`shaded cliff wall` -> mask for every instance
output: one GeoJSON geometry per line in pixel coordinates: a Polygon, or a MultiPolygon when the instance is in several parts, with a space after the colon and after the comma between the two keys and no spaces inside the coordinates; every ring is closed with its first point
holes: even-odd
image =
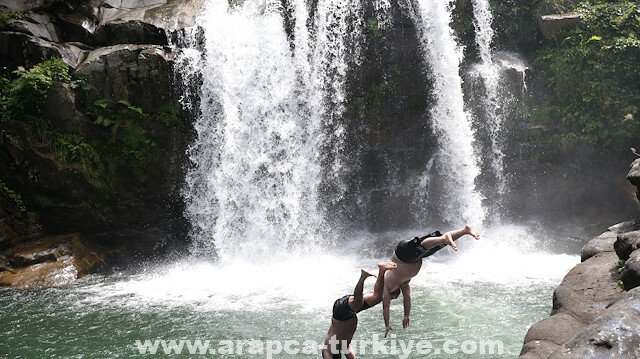
{"type": "Polygon", "coordinates": [[[167,33],[192,24],[203,1],[183,3],[176,1],[145,2],[141,1],[18,1],[0,5],[0,66],[3,76],[0,145],[0,244],[2,266],[14,269],[54,262],[74,263],[78,276],[98,269],[129,265],[140,260],[165,254],[168,249],[183,248],[187,242],[188,224],[182,215],[183,207],[180,193],[184,176],[185,149],[191,135],[190,124],[178,101],[181,92],[174,85],[174,62],[178,49],[168,46],[167,33]]]}

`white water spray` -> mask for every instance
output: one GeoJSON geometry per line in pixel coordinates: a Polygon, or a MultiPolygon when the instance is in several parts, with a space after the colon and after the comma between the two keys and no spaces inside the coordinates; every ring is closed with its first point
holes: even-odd
{"type": "Polygon", "coordinates": [[[493,54],[491,46],[494,34],[492,26],[493,18],[488,0],[474,0],[473,5],[475,36],[476,42],[480,56],[481,63],[475,68],[484,82],[485,95],[484,100],[484,107],[486,114],[487,123],[486,124],[491,143],[490,147],[492,156],[491,161],[492,169],[496,178],[496,192],[499,202],[505,192],[506,186],[506,181],[504,173],[504,157],[503,144],[501,139],[502,127],[504,120],[504,113],[501,112],[501,105],[498,92],[500,84],[500,71],[493,60],[493,54]]]}
{"type": "MultiPolygon", "coordinates": [[[[458,224],[470,222],[480,226],[485,217],[485,211],[482,205],[480,192],[476,191],[474,181],[480,173],[478,155],[473,147],[474,137],[470,115],[466,112],[463,98],[462,85],[459,69],[462,59],[462,52],[450,27],[451,19],[451,10],[449,2],[417,0],[419,9],[411,9],[411,5],[407,6],[416,25],[420,37],[422,50],[425,55],[426,62],[430,67],[434,83],[436,102],[431,111],[432,124],[438,138],[439,148],[435,169],[443,179],[443,191],[446,195],[437,204],[437,209],[444,217],[445,221],[458,224]]],[[[428,176],[434,176],[434,173],[424,173],[428,176]]]]}
{"type": "MultiPolygon", "coordinates": [[[[344,135],[339,119],[344,110],[346,73],[349,66],[348,58],[356,51],[357,32],[348,31],[358,13],[358,6],[344,1],[323,2],[316,8],[313,26],[308,28],[309,10],[304,0],[295,1],[290,7],[290,16],[295,20],[293,46],[284,27],[283,12],[280,1],[246,1],[231,7],[226,0],[211,0],[199,21],[206,41],[202,59],[189,61],[195,68],[181,70],[199,72],[202,78],[200,114],[194,126],[198,137],[188,150],[193,167],[189,172],[185,190],[186,212],[193,226],[194,252],[209,255],[214,253],[222,260],[265,260],[265,252],[272,256],[292,250],[303,251],[313,248],[312,244],[321,239],[326,243],[319,189],[320,182],[329,175],[337,178],[341,169],[340,149],[344,135]],[[328,170],[321,167],[327,144],[333,152],[328,170]]],[[[194,78],[188,74],[182,78],[194,78]]]]}
{"type": "Polygon", "coordinates": [[[494,220],[500,221],[500,213],[503,208],[503,199],[507,194],[507,177],[504,166],[505,162],[505,139],[503,133],[505,122],[514,109],[514,103],[517,98],[515,86],[519,86],[523,94],[526,89],[526,72],[528,68],[524,61],[514,54],[502,52],[495,52],[492,47],[494,32],[492,27],[493,17],[489,2],[485,0],[473,0],[475,38],[481,63],[474,65],[471,72],[471,78],[478,79],[484,92],[484,96],[471,96],[476,98],[480,97],[482,115],[478,116],[486,120],[476,125],[485,129],[490,141],[489,150],[485,159],[490,161],[492,173],[495,177],[494,188],[489,190],[495,199],[492,203],[494,220]],[[522,79],[521,84],[516,84],[508,75],[507,70],[514,70],[520,73],[522,79]]]}
{"type": "Polygon", "coordinates": [[[319,227],[320,216],[316,207],[318,169],[315,158],[315,149],[306,145],[318,130],[318,125],[310,122],[296,95],[298,82],[295,59],[291,54],[281,15],[280,2],[244,2],[242,6],[230,9],[227,1],[213,1],[208,4],[207,15],[200,19],[206,38],[206,57],[202,66],[201,115],[195,125],[198,137],[189,151],[194,166],[187,178],[187,212],[195,228],[195,243],[209,251],[214,248],[220,258],[255,258],[276,248],[285,249],[299,239],[311,235],[310,231],[319,227]]]}
{"type": "Polygon", "coordinates": [[[358,66],[362,37],[362,26],[361,2],[357,0],[330,0],[318,2],[315,11],[313,31],[308,45],[303,45],[310,48],[309,56],[311,63],[310,80],[313,102],[310,107],[312,114],[317,116],[323,130],[320,136],[316,138],[317,148],[323,164],[323,178],[332,193],[323,199],[328,203],[339,201],[347,191],[347,185],[343,182],[342,175],[346,169],[345,156],[341,151],[346,137],[346,132],[342,119],[346,104],[346,88],[347,74],[350,68],[358,66]]]}

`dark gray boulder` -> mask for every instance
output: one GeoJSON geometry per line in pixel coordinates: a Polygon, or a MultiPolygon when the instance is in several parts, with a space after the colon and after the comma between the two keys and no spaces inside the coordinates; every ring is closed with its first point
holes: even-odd
{"type": "Polygon", "coordinates": [[[626,293],[624,297],[615,303],[602,314],[596,318],[586,327],[579,332],[575,337],[568,341],[550,355],[548,359],[566,359],[573,358],[577,359],[592,358],[612,358],[628,359],[640,357],[640,289],[636,288],[626,293]]]}
{"type": "Polygon", "coordinates": [[[608,252],[614,252],[614,244],[617,239],[617,232],[609,230],[598,236],[594,238],[584,245],[581,251],[581,261],[583,262],[595,255],[599,253],[608,252]]]}
{"type": "Polygon", "coordinates": [[[636,187],[640,186],[640,158],[634,160],[630,166],[630,169],[627,175],[626,179],[630,182],[636,187]]]}
{"type": "Polygon", "coordinates": [[[626,261],[620,275],[623,285],[626,290],[629,290],[640,286],[640,250],[635,250],[637,251],[632,252],[630,256],[626,261]]]}
{"type": "Polygon", "coordinates": [[[640,248],[640,231],[632,231],[625,233],[619,234],[614,244],[614,248],[619,258],[623,260],[628,260],[632,252],[640,248]]]}
{"type": "Polygon", "coordinates": [[[604,252],[596,255],[574,267],[566,276],[554,292],[553,301],[553,308],[551,315],[558,313],[569,313],[583,323],[588,324],[596,317],[614,300],[619,296],[622,291],[618,284],[618,259],[614,252],[604,252]]]}
{"type": "Polygon", "coordinates": [[[624,222],[608,227],[607,231],[589,241],[581,250],[581,261],[584,261],[598,253],[615,251],[615,243],[618,239],[619,235],[625,235],[626,233],[640,229],[640,227],[637,221],[630,221],[624,222]]]}
{"type": "Polygon", "coordinates": [[[143,44],[168,45],[167,36],[165,30],[139,20],[132,21],[112,21],[98,28],[95,33],[96,42],[101,46],[109,46],[119,44],[143,44]]]}
{"type": "Polygon", "coordinates": [[[170,48],[152,45],[115,45],[98,49],[88,54],[86,60],[79,65],[76,72],[81,75],[85,75],[95,91],[96,96],[100,98],[109,98],[118,101],[126,101],[135,106],[141,107],[144,112],[153,112],[167,104],[173,98],[172,87],[172,75],[171,62],[174,55],[170,48]]]}
{"type": "Polygon", "coordinates": [[[520,359],[531,358],[546,358],[555,350],[575,335],[576,333],[587,325],[578,320],[573,316],[567,313],[558,313],[533,324],[528,331],[524,340],[525,344],[520,354],[520,359]]]}
{"type": "Polygon", "coordinates": [[[549,317],[533,324],[529,329],[525,337],[520,359],[530,359],[547,358],[551,353],[562,345],[606,310],[607,306],[618,299],[623,290],[617,285],[618,279],[618,256],[612,251],[602,251],[588,258],[571,269],[554,292],[553,299],[553,308],[549,317]]]}

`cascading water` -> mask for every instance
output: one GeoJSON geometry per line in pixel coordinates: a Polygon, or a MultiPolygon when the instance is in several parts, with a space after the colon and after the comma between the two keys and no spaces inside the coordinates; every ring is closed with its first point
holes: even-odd
{"type": "Polygon", "coordinates": [[[358,50],[350,45],[357,36],[346,28],[353,25],[353,14],[357,12],[357,4],[337,1],[317,4],[312,32],[307,29],[308,11],[305,1],[297,1],[289,8],[295,21],[293,47],[289,41],[282,19],[284,10],[280,1],[262,2],[245,2],[229,9],[228,1],[211,1],[201,23],[205,38],[205,53],[198,66],[187,70],[200,72],[203,78],[200,113],[195,125],[197,137],[189,151],[193,167],[188,175],[185,193],[188,215],[194,227],[195,252],[215,253],[221,258],[261,258],[262,253],[294,249],[303,251],[308,243],[321,239],[322,209],[319,203],[319,187],[322,180],[339,183],[341,143],[344,131],[339,120],[344,104],[348,52],[358,50]]]}
{"type": "Polygon", "coordinates": [[[475,179],[480,173],[478,153],[474,149],[474,134],[471,124],[470,114],[466,112],[463,96],[462,83],[459,71],[463,53],[457,43],[451,28],[451,5],[445,1],[433,1],[417,0],[417,9],[411,4],[405,5],[417,28],[426,62],[431,70],[435,91],[435,103],[431,111],[432,124],[438,140],[439,148],[436,165],[422,176],[436,177],[440,179],[444,195],[437,201],[437,209],[446,222],[456,224],[470,222],[480,226],[484,220],[486,215],[482,203],[482,197],[475,187],[475,179]]]}
{"type": "Polygon", "coordinates": [[[489,134],[491,156],[489,158],[493,172],[496,178],[495,183],[495,197],[498,200],[493,204],[494,209],[501,210],[501,198],[505,195],[506,183],[504,172],[504,158],[503,145],[501,137],[503,118],[503,113],[500,112],[500,101],[498,91],[500,83],[500,75],[499,68],[494,64],[493,57],[492,44],[494,33],[492,26],[493,17],[487,0],[474,0],[473,5],[475,37],[481,62],[476,68],[479,75],[482,79],[484,84],[485,94],[483,101],[486,117],[486,124],[489,134]]]}
{"type": "MultiPolygon", "coordinates": [[[[361,4],[359,0],[328,0],[315,3],[313,22],[309,43],[302,44],[301,49],[309,49],[308,53],[303,52],[298,56],[307,56],[309,63],[309,78],[311,85],[309,95],[311,114],[320,125],[321,130],[315,140],[320,165],[322,169],[322,206],[330,206],[340,201],[347,191],[347,186],[343,181],[343,173],[348,170],[345,166],[345,155],[342,151],[346,135],[342,116],[345,110],[347,74],[350,68],[357,66],[362,39],[361,34],[362,23],[361,4]]],[[[305,15],[295,22],[302,28],[307,24],[305,15]]],[[[299,3],[306,4],[304,0],[295,0],[299,3]]]]}
{"type": "Polygon", "coordinates": [[[505,198],[508,194],[508,182],[505,166],[505,148],[507,143],[504,133],[503,128],[508,117],[513,114],[515,105],[518,98],[518,93],[523,94],[526,90],[526,72],[528,68],[522,59],[516,54],[494,51],[492,45],[494,34],[492,27],[493,17],[488,0],[473,0],[473,8],[476,45],[480,62],[472,66],[468,74],[471,80],[470,96],[471,107],[475,106],[474,116],[476,130],[485,132],[489,143],[484,145],[482,161],[491,165],[483,167],[483,177],[485,181],[483,188],[485,195],[493,200],[488,205],[491,209],[493,222],[500,223],[502,214],[506,209],[506,202],[505,198]],[[514,70],[521,75],[521,79],[511,78],[509,71],[514,70]]]}

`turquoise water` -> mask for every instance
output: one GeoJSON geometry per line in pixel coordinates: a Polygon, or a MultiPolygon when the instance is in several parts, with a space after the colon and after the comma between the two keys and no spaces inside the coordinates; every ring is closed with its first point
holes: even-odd
{"type": "MultiPolygon", "coordinates": [[[[5,358],[291,358],[319,358],[317,346],[323,342],[330,322],[331,307],[335,299],[352,291],[362,266],[374,270],[376,262],[386,258],[354,253],[353,248],[359,245],[351,245],[326,254],[291,256],[287,259],[257,263],[237,261],[223,265],[188,258],[147,268],[136,272],[88,276],[69,287],[30,291],[0,290],[0,357],[5,358]],[[181,354],[168,347],[166,353],[160,340],[183,342],[181,354]],[[197,344],[196,340],[210,344],[205,354],[187,346],[197,344]],[[155,355],[141,347],[148,339],[150,344],[158,343],[155,355]]],[[[392,303],[391,314],[393,331],[387,342],[383,342],[384,328],[381,305],[360,313],[359,324],[354,340],[359,358],[515,358],[520,351],[525,333],[531,324],[547,316],[551,308],[552,292],[567,271],[580,260],[577,255],[547,252],[527,232],[517,228],[505,228],[485,235],[481,241],[462,240],[460,251],[440,253],[424,262],[423,270],[412,281],[412,297],[411,326],[402,330],[402,304],[400,299],[392,303]],[[480,345],[495,342],[502,343],[492,354],[480,352],[480,345]],[[410,343],[414,344],[412,350],[401,352],[401,345],[407,348],[410,343]],[[421,355],[414,345],[423,343],[421,355]],[[399,353],[389,352],[394,345],[399,353]]],[[[367,279],[365,291],[372,290],[374,279],[367,279]]],[[[372,241],[362,239],[361,247],[372,241]]]]}

